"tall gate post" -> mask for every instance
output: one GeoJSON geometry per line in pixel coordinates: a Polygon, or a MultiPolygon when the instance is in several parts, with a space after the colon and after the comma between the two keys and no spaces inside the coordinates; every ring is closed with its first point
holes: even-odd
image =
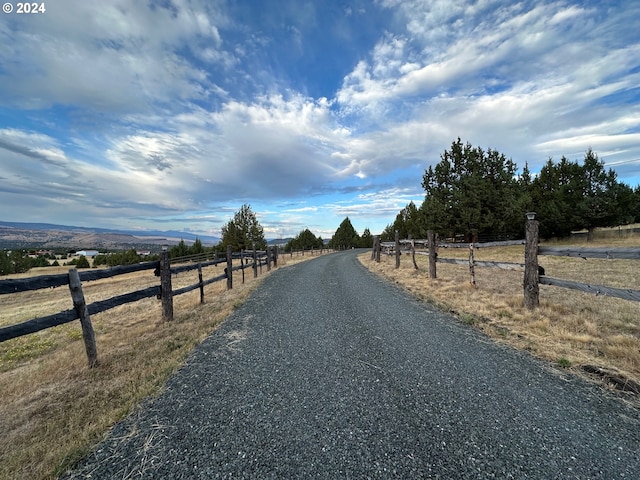
{"type": "Polygon", "coordinates": [[[538,260],[539,224],[535,217],[535,212],[528,212],[526,215],[527,219],[525,228],[526,232],[525,247],[525,262],[524,285],[524,304],[526,308],[532,310],[539,306],[539,279],[538,260]]]}
{"type": "Polygon", "coordinates": [[[395,229],[395,267],[397,270],[400,266],[400,248],[399,235],[399,231],[395,229]]]}

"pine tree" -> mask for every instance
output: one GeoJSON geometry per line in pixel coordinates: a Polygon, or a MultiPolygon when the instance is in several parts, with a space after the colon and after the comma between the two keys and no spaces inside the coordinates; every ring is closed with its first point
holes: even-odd
{"type": "Polygon", "coordinates": [[[358,247],[360,243],[360,238],[347,216],[341,223],[330,241],[330,247],[338,250],[349,249],[353,247],[358,247]]]}
{"type": "Polygon", "coordinates": [[[235,252],[244,249],[265,249],[267,245],[264,235],[263,227],[259,223],[255,214],[251,209],[250,205],[244,204],[239,211],[235,213],[234,218],[222,227],[222,237],[221,246],[225,249],[229,244],[235,252]]]}

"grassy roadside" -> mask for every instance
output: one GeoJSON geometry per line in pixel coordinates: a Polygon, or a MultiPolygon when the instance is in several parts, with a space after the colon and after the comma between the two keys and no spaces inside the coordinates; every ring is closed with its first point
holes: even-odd
{"type": "MultiPolygon", "coordinates": [[[[242,285],[240,272],[234,273],[234,289],[227,292],[224,281],[205,287],[205,305],[199,305],[199,292],[195,291],[174,298],[175,319],[171,322],[161,322],[161,303],[153,298],[121,306],[91,317],[96,334],[100,367],[88,370],[80,326],[76,322],[0,343],[0,479],[52,479],[90,452],[91,448],[105,436],[112,425],[126,416],[145,398],[159,394],[169,376],[181,366],[189,353],[217,327],[234,309],[238,307],[267,275],[265,266],[256,280],[250,270],[246,271],[246,283],[242,285]]],[[[66,287],[0,296],[2,315],[0,325],[7,325],[70,308],[71,299],[66,287]]],[[[83,288],[88,303],[157,284],[159,280],[147,271],[86,283],[83,288]]],[[[187,272],[172,279],[174,289],[197,282],[197,272],[187,272]]],[[[309,255],[295,257],[281,255],[280,268],[313,258],[309,255]]],[[[209,278],[222,273],[222,266],[203,268],[204,278],[209,278]]]]}
{"type": "MultiPolygon", "coordinates": [[[[437,264],[437,279],[430,279],[428,273],[428,257],[416,256],[419,270],[415,270],[409,255],[402,255],[400,268],[395,270],[395,257],[383,256],[379,264],[370,260],[370,253],[359,255],[360,262],[370,270],[401,286],[419,298],[457,315],[461,321],[471,324],[496,340],[527,351],[560,367],[602,382],[611,387],[621,378],[640,384],[640,303],[605,297],[540,284],[540,308],[532,312],[523,307],[523,274],[519,272],[475,267],[477,287],[470,285],[469,267],[463,265],[437,264]],[[597,374],[585,372],[593,369],[588,366],[597,367],[597,374]]],[[[634,261],[540,257],[540,262],[549,276],[586,283],[591,283],[640,290],[640,261],[634,261]]],[[[523,246],[477,249],[474,254],[476,260],[524,263],[523,246]]],[[[638,239],[612,240],[580,245],[585,246],[618,246],[637,247],[638,239]]],[[[468,249],[440,249],[438,255],[444,258],[468,258],[468,249]]],[[[639,395],[625,393],[629,400],[640,406],[639,395]]]]}

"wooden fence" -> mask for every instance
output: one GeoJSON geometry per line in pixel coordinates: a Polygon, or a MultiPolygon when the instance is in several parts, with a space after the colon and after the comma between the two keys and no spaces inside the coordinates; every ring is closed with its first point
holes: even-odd
{"type": "Polygon", "coordinates": [[[216,254],[212,260],[204,256],[191,256],[173,260],[174,267],[167,251],[162,251],[159,261],[139,263],[141,264],[78,272],[75,268],[70,270],[68,274],[46,275],[23,279],[0,280],[0,295],[50,288],[68,285],[74,308],[69,310],[11,325],[0,328],[0,342],[15,338],[67,323],[79,319],[81,324],[84,343],[90,368],[98,365],[98,360],[94,334],[90,316],[124,304],[155,296],[162,302],[162,318],[170,322],[173,318],[173,297],[195,290],[200,288],[200,302],[204,304],[204,287],[215,282],[227,280],[227,289],[233,289],[233,271],[242,271],[242,282],[246,281],[244,269],[251,268],[255,278],[265,264],[270,271],[272,265],[277,268],[278,250],[270,248],[265,251],[259,251],[232,253],[230,247],[224,258],[218,259],[216,254]],[[159,277],[161,284],[92,303],[87,306],[82,289],[82,282],[108,278],[146,270],[154,270],[155,275],[159,277]],[[171,275],[198,269],[198,282],[173,291],[171,284],[171,275]],[[226,263],[223,274],[204,280],[202,273],[202,267],[226,263]],[[240,260],[240,265],[233,266],[233,259],[240,260]]]}
{"type": "Polygon", "coordinates": [[[291,250],[287,252],[291,257],[296,256],[304,256],[308,254],[309,256],[321,255],[328,252],[329,253],[333,251],[332,249],[324,248],[313,248],[311,249],[307,249],[291,250]]]}
{"type": "Polygon", "coordinates": [[[428,231],[428,240],[399,240],[397,231],[395,242],[381,242],[379,236],[375,236],[371,259],[379,262],[381,251],[396,257],[396,269],[400,264],[400,254],[402,246],[411,254],[414,268],[418,268],[414,255],[429,255],[429,278],[436,278],[436,263],[443,263],[469,265],[470,283],[475,285],[475,267],[485,267],[520,271],[524,272],[523,290],[525,307],[535,309],[539,304],[539,284],[549,285],[634,301],[640,301],[640,290],[624,289],[600,285],[588,284],[548,277],[538,261],[538,256],[564,256],[585,259],[591,258],[640,260],[640,248],[598,248],[552,247],[539,246],[538,223],[534,214],[529,212],[525,226],[526,236],[524,240],[478,243],[445,243],[437,242],[433,233],[428,231]],[[524,254],[525,263],[519,263],[488,261],[478,261],[474,259],[474,249],[510,245],[525,245],[524,254]],[[469,248],[469,259],[451,258],[443,258],[438,255],[438,248],[469,248]],[[416,251],[416,245],[426,247],[428,251],[416,251]]]}

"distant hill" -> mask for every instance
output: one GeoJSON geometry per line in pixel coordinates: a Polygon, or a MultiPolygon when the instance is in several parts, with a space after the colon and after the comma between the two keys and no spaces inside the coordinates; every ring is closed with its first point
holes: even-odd
{"type": "Polygon", "coordinates": [[[275,245],[279,246],[283,246],[287,244],[292,238],[290,237],[288,238],[273,239],[267,240],[267,244],[271,246],[275,246],[275,245]]]}
{"type": "Polygon", "coordinates": [[[219,243],[220,237],[199,235],[190,232],[149,230],[141,231],[120,230],[91,227],[71,226],[43,223],[7,222],[0,221],[0,249],[23,248],[61,248],[119,249],[145,246],[148,247],[177,244],[182,240],[191,245],[198,237],[204,245],[212,246],[219,243]]]}

